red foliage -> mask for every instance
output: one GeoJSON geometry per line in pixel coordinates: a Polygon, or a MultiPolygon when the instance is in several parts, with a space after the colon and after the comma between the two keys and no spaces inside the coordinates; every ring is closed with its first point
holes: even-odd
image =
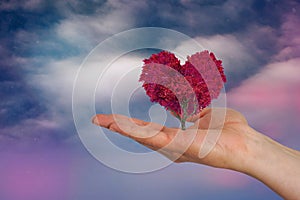
{"type": "Polygon", "coordinates": [[[217,60],[214,54],[207,51],[199,52],[187,57],[187,60],[183,66],[174,54],[166,51],[163,51],[157,54],[153,54],[150,58],[144,60],[143,70],[139,80],[143,82],[143,86],[147,94],[152,102],[156,102],[163,106],[168,110],[172,111],[181,121],[185,121],[187,117],[199,113],[204,108],[208,106],[211,102],[211,100],[217,98],[226,80],[221,60],[217,60]]]}

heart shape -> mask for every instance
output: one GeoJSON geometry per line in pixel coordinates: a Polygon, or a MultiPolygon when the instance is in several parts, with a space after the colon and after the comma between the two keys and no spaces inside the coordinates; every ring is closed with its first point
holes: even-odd
{"type": "Polygon", "coordinates": [[[217,59],[213,53],[206,50],[205,51],[199,52],[187,57],[185,64],[181,65],[179,60],[172,52],[163,51],[157,54],[152,54],[149,59],[144,59],[144,63],[141,75],[139,81],[143,82],[143,87],[152,102],[156,102],[165,107],[165,109],[170,111],[181,121],[182,129],[185,129],[185,122],[187,118],[193,115],[198,114],[206,107],[210,104],[212,100],[218,97],[223,86],[226,81],[226,77],[222,65],[222,61],[217,59]]]}

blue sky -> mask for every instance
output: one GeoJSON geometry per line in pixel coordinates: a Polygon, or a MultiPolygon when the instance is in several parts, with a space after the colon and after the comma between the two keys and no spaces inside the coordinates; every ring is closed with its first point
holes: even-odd
{"type": "MultiPolygon", "coordinates": [[[[231,0],[203,0],[131,1],[127,0],[87,1],[72,0],[66,1],[31,0],[25,1],[12,0],[0,2],[0,174],[4,178],[0,180],[0,198],[9,200],[26,199],[113,199],[117,198],[130,199],[185,199],[281,199],[258,181],[241,174],[192,164],[176,164],[152,173],[135,175],[123,173],[106,167],[88,153],[81,142],[74,124],[72,113],[72,91],[76,73],[84,59],[96,45],[115,34],[134,28],[147,27],[161,27],[178,31],[192,38],[207,49],[214,52],[223,62],[228,81],[225,86],[228,106],[241,111],[246,117],[254,128],[295,149],[300,149],[299,136],[300,103],[299,89],[300,33],[299,29],[300,19],[300,3],[292,0],[283,1],[275,0],[247,0],[243,1],[231,0]]],[[[123,65],[122,71],[115,65],[104,81],[109,85],[117,71],[121,77],[123,70],[139,61],[146,52],[130,55],[116,62],[123,65]]],[[[140,151],[146,150],[137,144],[120,136],[106,132],[114,143],[127,150],[140,151]]],[[[151,106],[147,98],[137,96],[139,109],[129,106],[131,114],[148,119],[147,109],[151,106]]],[[[107,112],[108,93],[97,93],[105,99],[95,106],[100,111],[107,112]]],[[[190,44],[189,43],[178,45],[177,49],[184,48],[190,44]]],[[[89,101],[82,96],[82,102],[89,101]]],[[[170,124],[176,123],[168,118],[170,124]]]]}

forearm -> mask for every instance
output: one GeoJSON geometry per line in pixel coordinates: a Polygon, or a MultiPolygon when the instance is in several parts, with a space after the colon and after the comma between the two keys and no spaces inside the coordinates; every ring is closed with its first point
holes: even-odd
{"type": "Polygon", "coordinates": [[[252,129],[250,129],[248,134],[250,139],[247,145],[249,146],[248,156],[245,161],[245,166],[243,172],[248,174],[258,179],[268,186],[277,193],[286,199],[300,199],[300,152],[291,149],[280,144],[276,142],[270,138],[259,133],[252,129]]]}

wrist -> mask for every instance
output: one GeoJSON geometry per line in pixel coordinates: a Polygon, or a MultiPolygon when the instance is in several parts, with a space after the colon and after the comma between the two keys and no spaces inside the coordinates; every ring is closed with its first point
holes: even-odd
{"type": "Polygon", "coordinates": [[[245,156],[243,156],[243,161],[242,163],[244,164],[241,169],[241,171],[252,176],[256,176],[257,170],[257,168],[261,168],[261,165],[266,165],[265,161],[270,162],[274,159],[272,154],[274,150],[278,148],[278,147],[275,142],[268,137],[258,132],[249,126],[245,134],[247,139],[246,140],[246,147],[247,151],[245,156]],[[267,161],[267,158],[269,160],[271,161],[267,161]],[[266,154],[271,154],[272,155],[268,155],[266,154]]]}
{"type": "Polygon", "coordinates": [[[230,169],[247,174],[253,176],[254,172],[255,174],[255,169],[257,165],[257,163],[264,159],[264,155],[265,151],[266,148],[270,148],[272,146],[271,143],[267,137],[254,130],[254,129],[249,126],[243,127],[243,134],[242,132],[243,139],[243,146],[238,152],[234,152],[234,156],[229,160],[232,160],[231,164],[229,168],[230,169]]]}
{"type": "Polygon", "coordinates": [[[260,171],[266,168],[271,169],[278,165],[281,159],[289,157],[291,152],[290,149],[280,144],[269,137],[260,133],[249,127],[248,131],[246,132],[247,140],[246,139],[247,153],[243,158],[244,164],[242,173],[243,172],[253,176],[258,176],[260,171]]]}
{"type": "Polygon", "coordinates": [[[300,185],[298,178],[300,174],[300,156],[299,152],[282,145],[268,137],[260,133],[249,127],[247,134],[247,141],[246,145],[248,150],[246,154],[243,158],[243,165],[237,170],[244,173],[249,175],[259,180],[268,186],[277,193],[283,197],[289,199],[295,199],[295,194],[299,193],[294,191],[299,191],[300,185]]]}

